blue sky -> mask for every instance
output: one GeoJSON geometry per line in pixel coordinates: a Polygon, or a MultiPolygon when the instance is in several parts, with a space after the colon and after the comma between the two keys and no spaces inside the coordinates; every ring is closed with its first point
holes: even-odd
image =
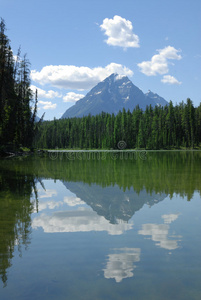
{"type": "Polygon", "coordinates": [[[64,112],[91,89],[94,85],[114,72],[127,75],[145,94],[149,89],[175,104],[190,97],[196,107],[201,101],[201,6],[201,0],[121,0],[70,0],[28,0],[0,0],[0,16],[5,20],[7,28],[7,34],[10,39],[13,53],[17,54],[17,50],[21,45],[22,53],[26,53],[31,63],[31,76],[33,89],[37,88],[39,96],[38,115],[41,116],[45,111],[45,119],[60,118],[64,112]]]}

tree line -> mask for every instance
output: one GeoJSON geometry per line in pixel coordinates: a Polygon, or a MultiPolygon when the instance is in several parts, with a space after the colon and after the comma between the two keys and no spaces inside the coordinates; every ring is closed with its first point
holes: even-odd
{"type": "Polygon", "coordinates": [[[188,98],[186,103],[182,102],[174,106],[171,100],[166,107],[158,106],[147,106],[145,112],[137,106],[133,111],[123,109],[116,115],[103,112],[97,116],[90,115],[79,118],[77,117],[43,122],[34,141],[35,146],[39,148],[70,148],[93,149],[134,149],[138,148],[151,149],[168,149],[185,147],[186,148],[192,148],[199,147],[201,142],[201,102],[198,108],[194,107],[193,102],[188,98]],[[118,143],[123,140],[125,143],[118,143]]]}
{"type": "Polygon", "coordinates": [[[33,96],[30,86],[30,64],[25,53],[21,58],[21,49],[18,50],[17,56],[14,56],[10,45],[10,41],[5,33],[6,29],[5,23],[3,19],[1,19],[0,26],[0,146],[4,145],[11,144],[17,147],[21,145],[30,147],[32,145],[35,126],[35,119],[37,111],[37,92],[33,96]]]}

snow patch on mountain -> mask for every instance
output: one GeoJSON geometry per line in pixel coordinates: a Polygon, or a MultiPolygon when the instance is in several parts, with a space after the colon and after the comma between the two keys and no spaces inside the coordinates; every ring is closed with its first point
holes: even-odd
{"type": "Polygon", "coordinates": [[[128,76],[124,75],[115,74],[114,81],[121,80],[121,79],[126,77],[128,76]]]}

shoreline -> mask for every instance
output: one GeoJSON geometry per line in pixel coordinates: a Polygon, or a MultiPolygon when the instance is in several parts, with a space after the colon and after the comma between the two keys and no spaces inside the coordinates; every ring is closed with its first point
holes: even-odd
{"type": "Polygon", "coordinates": [[[162,149],[158,150],[150,149],[122,149],[124,150],[118,149],[62,149],[47,149],[43,151],[47,153],[60,152],[68,152],[66,153],[75,152],[138,152],[142,151],[151,152],[155,152],[178,151],[201,151],[201,149],[162,149]]]}
{"type": "Polygon", "coordinates": [[[21,152],[21,151],[12,152],[8,151],[4,151],[0,152],[0,158],[9,158],[23,156],[33,155],[37,154],[54,153],[90,153],[88,152],[95,153],[117,153],[122,152],[120,153],[137,152],[197,152],[201,151],[201,149],[160,149],[158,150],[150,149],[104,149],[39,149],[35,151],[25,151],[21,152]]]}
{"type": "Polygon", "coordinates": [[[14,157],[25,156],[37,154],[47,153],[47,151],[43,150],[39,150],[33,151],[29,150],[31,151],[1,151],[0,154],[0,158],[10,158],[14,157]]]}

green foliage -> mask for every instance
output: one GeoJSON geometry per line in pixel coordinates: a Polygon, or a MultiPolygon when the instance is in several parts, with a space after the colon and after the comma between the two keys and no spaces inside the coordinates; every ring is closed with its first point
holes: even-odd
{"type": "MultiPolygon", "coordinates": [[[[14,255],[13,253],[18,249],[20,257],[22,254],[22,249],[23,247],[27,248],[31,242],[30,238],[31,228],[31,213],[33,212],[34,206],[32,199],[33,194],[36,190],[37,177],[27,172],[27,167],[23,164],[24,171],[27,175],[18,173],[18,170],[15,163],[11,159],[9,164],[13,166],[13,170],[11,172],[3,167],[7,165],[7,160],[2,160],[0,170],[0,218],[1,222],[0,239],[0,277],[5,287],[7,284],[7,269],[12,266],[12,259],[14,255]],[[16,250],[16,244],[18,245],[16,250]]],[[[35,193],[37,204],[37,194],[35,193]]]]}
{"type": "Polygon", "coordinates": [[[103,149],[118,149],[118,141],[124,141],[129,149],[141,148],[148,149],[168,149],[186,147],[191,148],[198,147],[201,142],[201,103],[198,108],[194,108],[192,101],[188,98],[186,103],[181,103],[175,107],[171,101],[169,106],[153,108],[149,105],[144,112],[137,106],[132,112],[123,110],[116,115],[102,112],[101,114],[94,116],[89,115],[81,118],[70,118],[43,122],[34,141],[35,147],[52,149],[59,148],[103,149]]]}
{"type": "Polygon", "coordinates": [[[11,143],[17,147],[21,144],[27,146],[31,146],[33,138],[35,125],[34,122],[37,110],[36,103],[37,105],[37,93],[35,100],[36,102],[33,115],[31,109],[32,98],[33,96],[30,87],[30,80],[29,76],[30,72],[29,67],[30,64],[26,57],[20,58],[20,49],[18,52],[17,58],[14,59],[9,40],[5,34],[5,23],[3,18],[0,23],[0,145],[6,145],[11,143]]]}

